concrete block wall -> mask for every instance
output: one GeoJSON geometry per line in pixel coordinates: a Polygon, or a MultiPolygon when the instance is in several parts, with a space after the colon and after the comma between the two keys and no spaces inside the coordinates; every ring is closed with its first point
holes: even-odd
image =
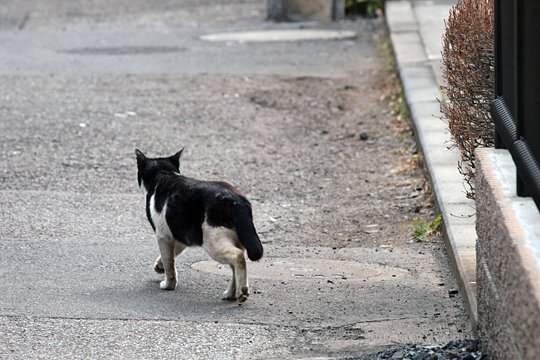
{"type": "Polygon", "coordinates": [[[540,359],[540,213],[531,198],[519,198],[515,195],[516,169],[507,150],[479,149],[476,154],[477,168],[477,223],[476,227],[478,236],[477,251],[478,330],[478,334],[487,353],[494,359],[540,359]]]}

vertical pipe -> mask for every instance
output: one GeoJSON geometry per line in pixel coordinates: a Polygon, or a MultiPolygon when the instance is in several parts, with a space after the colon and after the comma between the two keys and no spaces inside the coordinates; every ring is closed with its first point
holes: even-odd
{"type": "MultiPolygon", "coordinates": [[[[502,96],[502,80],[503,82],[502,72],[503,66],[502,62],[501,33],[501,18],[502,14],[501,7],[501,0],[494,0],[494,57],[495,67],[494,98],[502,96]]],[[[497,130],[495,130],[495,148],[500,149],[506,148],[502,138],[497,130]]]]}
{"type": "Polygon", "coordinates": [[[332,20],[335,21],[343,19],[345,16],[345,0],[333,0],[332,5],[332,20]]]}
{"type": "MultiPolygon", "coordinates": [[[[522,138],[523,124],[523,106],[525,105],[521,96],[524,84],[523,81],[523,68],[522,64],[523,56],[521,38],[526,35],[527,27],[524,22],[523,9],[523,0],[514,0],[514,50],[514,71],[515,91],[513,95],[515,100],[515,107],[514,118],[516,122],[517,134],[518,138],[522,138]]],[[[516,178],[517,195],[522,197],[531,196],[525,184],[518,172],[516,178]]]]}

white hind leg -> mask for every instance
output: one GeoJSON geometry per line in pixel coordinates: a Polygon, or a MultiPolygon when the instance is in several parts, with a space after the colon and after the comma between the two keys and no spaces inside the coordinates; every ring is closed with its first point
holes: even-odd
{"type": "Polygon", "coordinates": [[[233,271],[233,278],[229,287],[224,294],[224,298],[228,299],[235,298],[241,302],[245,301],[249,295],[247,279],[246,261],[244,255],[244,249],[240,244],[234,231],[230,229],[222,227],[213,227],[208,225],[205,220],[203,224],[203,247],[213,259],[221,263],[230,265],[233,271]]]}

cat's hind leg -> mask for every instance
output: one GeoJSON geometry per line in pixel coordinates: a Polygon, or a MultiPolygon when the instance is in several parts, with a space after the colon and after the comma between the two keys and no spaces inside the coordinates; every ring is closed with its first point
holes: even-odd
{"type": "Polygon", "coordinates": [[[174,262],[175,252],[175,246],[176,240],[168,237],[161,237],[157,239],[157,240],[161,256],[160,256],[165,275],[165,279],[160,284],[160,288],[163,290],[173,290],[176,288],[177,280],[177,275],[175,266],[174,262]]]}
{"type": "MultiPolygon", "coordinates": [[[[160,255],[158,257],[155,262],[154,266],[154,270],[159,274],[164,274],[165,270],[164,271],[163,263],[160,255]]],[[[181,253],[183,252],[183,251],[186,247],[185,245],[178,241],[175,242],[174,255],[175,257],[181,253]]]]}
{"type": "Polygon", "coordinates": [[[229,287],[223,297],[228,299],[232,298],[242,302],[246,300],[249,295],[247,277],[246,262],[243,248],[240,247],[236,234],[233,230],[223,227],[213,227],[204,222],[203,225],[203,247],[213,259],[221,263],[230,265],[233,270],[233,279],[229,287]]]}

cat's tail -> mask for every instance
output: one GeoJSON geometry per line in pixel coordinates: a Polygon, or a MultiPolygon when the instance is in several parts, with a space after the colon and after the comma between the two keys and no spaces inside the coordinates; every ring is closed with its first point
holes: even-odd
{"type": "Polygon", "coordinates": [[[263,249],[262,244],[259,238],[252,220],[251,205],[246,201],[234,201],[233,212],[234,223],[238,237],[243,246],[246,248],[249,260],[258,261],[263,255],[263,249]]]}

